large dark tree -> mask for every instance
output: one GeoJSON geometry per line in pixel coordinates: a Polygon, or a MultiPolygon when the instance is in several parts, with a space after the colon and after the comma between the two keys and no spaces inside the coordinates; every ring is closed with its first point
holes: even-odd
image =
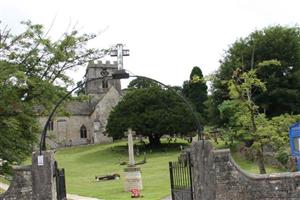
{"type": "Polygon", "coordinates": [[[128,86],[129,89],[134,89],[132,88],[137,89],[146,88],[158,86],[158,84],[148,79],[143,78],[139,77],[135,79],[130,82],[128,86]]]}
{"type": "Polygon", "coordinates": [[[182,91],[185,97],[187,97],[192,103],[195,107],[195,109],[199,114],[201,118],[201,122],[204,123],[205,121],[206,116],[205,111],[206,110],[204,102],[207,100],[207,87],[206,82],[203,77],[202,71],[199,67],[195,66],[192,70],[190,75],[190,79],[189,80],[184,82],[182,91]]]}
{"type": "Polygon", "coordinates": [[[47,32],[42,25],[33,24],[30,22],[24,22],[25,30],[19,34],[15,34],[6,26],[0,27],[0,125],[0,158],[6,160],[8,164],[15,163],[19,163],[30,154],[39,135],[39,128],[36,119],[36,105],[43,106],[45,114],[52,108],[54,103],[66,92],[66,86],[70,84],[71,80],[66,74],[66,70],[79,66],[96,59],[104,54],[98,50],[86,48],[86,43],[95,37],[94,35],[80,35],[76,30],[63,34],[59,40],[53,41],[47,36],[47,32]]]}
{"type": "Polygon", "coordinates": [[[192,114],[182,100],[172,91],[164,89],[158,86],[129,90],[125,96],[110,114],[108,121],[107,128],[109,134],[115,138],[120,138],[124,136],[124,131],[129,127],[136,131],[139,134],[148,137],[151,145],[156,145],[160,144],[160,137],[165,134],[171,135],[176,134],[186,134],[192,131],[196,130],[196,124],[192,114]]]}
{"type": "MultiPolygon", "coordinates": [[[[259,79],[266,83],[267,91],[254,91],[253,98],[256,104],[260,106],[262,112],[264,112],[270,117],[279,115],[285,113],[300,113],[300,41],[300,31],[299,27],[272,26],[252,33],[248,37],[240,39],[231,45],[221,62],[221,65],[215,76],[213,83],[213,103],[216,109],[223,101],[229,99],[229,95],[227,87],[228,80],[230,80],[234,71],[239,68],[243,71],[247,71],[252,68],[257,70],[257,74],[259,79]]],[[[217,121],[221,124],[225,121],[217,121]]]]}

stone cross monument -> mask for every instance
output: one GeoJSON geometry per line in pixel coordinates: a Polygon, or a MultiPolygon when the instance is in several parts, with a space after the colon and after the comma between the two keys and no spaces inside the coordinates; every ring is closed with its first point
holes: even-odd
{"type": "Polygon", "coordinates": [[[131,191],[132,189],[136,189],[143,190],[142,181],[140,169],[139,167],[135,166],[134,155],[133,143],[133,139],[132,137],[135,132],[130,128],[129,127],[127,132],[124,134],[128,136],[128,151],[129,159],[127,167],[124,169],[125,177],[125,191],[131,191]]]}
{"type": "Polygon", "coordinates": [[[134,156],[133,141],[133,135],[135,135],[135,131],[132,131],[131,127],[130,129],[129,127],[127,132],[125,132],[125,135],[129,136],[128,137],[128,149],[129,159],[128,164],[129,168],[131,165],[132,167],[135,166],[134,156]]]}
{"type": "Polygon", "coordinates": [[[118,70],[122,70],[123,68],[123,56],[129,56],[129,50],[127,49],[123,49],[123,44],[117,44],[116,47],[116,49],[115,49],[110,52],[110,56],[115,56],[117,57],[118,69],[118,70]]]}

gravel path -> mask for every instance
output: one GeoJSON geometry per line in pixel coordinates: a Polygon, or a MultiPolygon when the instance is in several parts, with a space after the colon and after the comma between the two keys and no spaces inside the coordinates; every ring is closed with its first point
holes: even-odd
{"type": "Polygon", "coordinates": [[[160,200],[172,200],[171,196],[167,196],[169,197],[166,197],[160,200]]]}
{"type": "MultiPolygon", "coordinates": [[[[96,198],[85,197],[77,195],[71,194],[67,194],[67,199],[70,200],[101,200],[96,198]]],[[[9,186],[10,185],[5,184],[0,182],[0,188],[4,190],[7,190],[9,186]]]]}
{"type": "Polygon", "coordinates": [[[71,194],[67,194],[67,199],[70,200],[101,200],[96,198],[85,197],[77,195],[71,194]]]}

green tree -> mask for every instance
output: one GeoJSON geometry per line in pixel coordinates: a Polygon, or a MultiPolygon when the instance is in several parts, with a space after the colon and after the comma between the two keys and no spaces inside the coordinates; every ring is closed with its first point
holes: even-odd
{"type": "Polygon", "coordinates": [[[150,80],[143,78],[139,77],[135,79],[130,82],[128,86],[129,89],[137,89],[146,88],[158,86],[158,84],[150,80]]]}
{"type": "MultiPolygon", "coordinates": [[[[272,26],[261,30],[255,31],[245,38],[240,39],[233,43],[226,52],[225,56],[221,61],[220,67],[216,74],[212,84],[213,98],[214,105],[220,105],[224,100],[228,100],[230,98],[229,91],[227,87],[227,83],[232,77],[234,71],[239,68],[243,71],[248,71],[252,69],[257,69],[257,76],[265,83],[268,90],[256,92],[253,95],[253,99],[263,112],[269,117],[275,116],[286,113],[300,113],[300,88],[300,31],[299,27],[272,26]],[[267,62],[267,67],[259,67],[257,64],[267,62]],[[271,60],[279,62],[272,62],[272,64],[268,63],[271,60]]],[[[222,120],[215,120],[220,126],[224,121],[222,120]]]]}
{"type": "Polygon", "coordinates": [[[199,67],[195,66],[192,70],[191,72],[189,81],[185,81],[183,85],[182,94],[190,100],[195,107],[195,109],[199,114],[201,118],[201,122],[204,123],[206,114],[205,112],[206,110],[204,102],[207,100],[207,88],[206,81],[205,81],[201,70],[199,67]]]}
{"type": "Polygon", "coordinates": [[[229,100],[225,100],[222,104],[218,106],[218,108],[220,112],[220,117],[223,121],[224,118],[224,123],[221,130],[222,130],[221,137],[225,142],[225,144],[231,147],[233,146],[235,141],[242,141],[246,143],[247,145],[247,141],[251,140],[251,138],[247,137],[249,135],[241,133],[239,130],[241,130],[243,124],[239,123],[240,116],[244,114],[246,111],[245,107],[241,106],[237,101],[229,100]]]}
{"type": "Polygon", "coordinates": [[[266,90],[265,86],[256,76],[256,70],[252,70],[243,73],[239,68],[234,73],[233,78],[229,81],[228,86],[231,98],[236,101],[240,108],[244,108],[243,110],[247,112],[239,112],[237,123],[241,124],[242,132],[246,131],[249,132],[245,134],[246,138],[254,143],[250,146],[255,150],[256,157],[260,172],[262,174],[266,173],[264,162],[263,152],[264,138],[264,134],[262,137],[262,132],[258,132],[258,120],[265,121],[264,117],[258,113],[258,106],[254,102],[252,98],[253,91],[254,87],[262,90],[266,90]]]}
{"type": "Polygon", "coordinates": [[[248,142],[250,148],[256,157],[260,173],[266,173],[264,162],[264,147],[268,146],[272,147],[273,151],[279,153],[286,150],[288,142],[288,127],[297,120],[300,116],[291,116],[287,114],[268,119],[265,114],[259,113],[259,107],[253,102],[253,92],[259,90],[266,90],[265,84],[259,79],[257,77],[255,68],[247,72],[243,72],[238,68],[233,74],[233,78],[228,83],[228,88],[231,99],[223,102],[219,108],[223,117],[224,114],[229,120],[226,127],[228,128],[229,132],[224,135],[231,139],[236,139],[240,141],[248,142]]]}
{"type": "Polygon", "coordinates": [[[160,144],[160,137],[165,134],[170,135],[177,134],[181,134],[183,135],[196,130],[196,124],[192,114],[180,98],[173,92],[162,88],[158,86],[145,88],[129,90],[127,94],[123,98],[110,114],[108,121],[107,128],[109,134],[115,138],[122,138],[125,130],[130,127],[134,129],[139,134],[149,138],[150,145],[154,146],[160,144]]]}
{"type": "Polygon", "coordinates": [[[48,37],[42,25],[33,24],[30,21],[21,23],[26,27],[23,32],[19,34],[14,34],[5,26],[0,29],[0,127],[1,131],[0,138],[0,158],[8,161],[7,164],[19,163],[27,156],[31,153],[37,139],[39,132],[39,128],[36,121],[37,105],[44,107],[42,114],[46,114],[52,108],[54,103],[66,92],[66,87],[72,83],[71,79],[66,74],[66,70],[72,69],[103,56],[103,51],[86,48],[87,42],[95,37],[95,35],[84,34],[80,35],[76,30],[63,34],[59,40],[53,41],[48,37]]]}

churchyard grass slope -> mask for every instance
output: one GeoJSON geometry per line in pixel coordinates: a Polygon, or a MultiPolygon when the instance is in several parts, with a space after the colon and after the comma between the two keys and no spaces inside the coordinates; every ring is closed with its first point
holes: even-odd
{"type": "MultiPolygon", "coordinates": [[[[57,150],[55,157],[59,164],[59,167],[65,168],[66,172],[67,193],[76,194],[84,196],[94,197],[107,200],[121,200],[130,199],[130,193],[124,191],[124,175],[123,170],[126,165],[119,165],[120,162],[128,160],[128,156],[126,142],[122,141],[111,144],[80,146],[57,150]],[[96,181],[95,176],[114,174],[115,172],[121,175],[121,180],[103,181],[96,181]]],[[[180,145],[186,145],[186,143],[171,143],[169,147],[166,143],[163,147],[157,150],[152,150],[146,149],[147,157],[147,163],[141,166],[142,178],[144,189],[142,192],[145,200],[158,200],[169,195],[170,193],[170,186],[168,166],[168,161],[176,161],[180,152],[180,145]]],[[[233,153],[234,160],[246,171],[254,173],[258,173],[258,169],[256,165],[250,161],[240,158],[237,154],[233,153]]],[[[281,172],[282,170],[271,166],[267,166],[267,173],[281,172]]],[[[136,157],[136,161],[143,160],[143,150],[140,150],[140,156],[136,157]]]]}
{"type": "MultiPolygon", "coordinates": [[[[56,152],[55,157],[58,162],[60,168],[65,168],[66,172],[67,192],[84,196],[94,197],[107,200],[111,200],[120,199],[120,200],[131,199],[129,193],[123,191],[124,185],[124,178],[123,173],[124,165],[119,165],[120,161],[127,161],[128,157],[127,153],[126,142],[122,141],[111,144],[78,146],[69,148],[61,149],[56,152]],[[118,172],[121,176],[120,180],[97,182],[94,177],[97,175],[106,175],[118,172]]],[[[147,164],[141,165],[144,190],[141,192],[145,200],[158,200],[169,195],[170,193],[170,187],[168,165],[168,161],[176,161],[180,152],[180,145],[186,145],[186,143],[171,143],[171,146],[165,145],[160,149],[151,151],[147,148],[147,164]]],[[[258,173],[258,169],[256,164],[241,157],[236,153],[233,152],[232,155],[234,159],[240,166],[243,170],[253,173],[258,173]]],[[[273,173],[285,171],[283,169],[279,169],[271,166],[267,166],[267,173],[273,173]]],[[[136,161],[143,160],[143,150],[140,151],[141,156],[136,157],[136,161]]],[[[0,176],[0,182],[9,184],[8,180],[0,176]]]]}
{"type": "MultiPolygon", "coordinates": [[[[56,152],[55,157],[60,167],[65,168],[66,174],[67,193],[76,194],[84,196],[94,197],[107,200],[124,199],[130,199],[130,192],[124,192],[124,175],[123,170],[126,165],[119,165],[120,161],[127,161],[128,157],[126,143],[122,141],[111,144],[99,145],[91,145],[61,149],[56,152]],[[115,172],[121,175],[121,180],[101,181],[96,181],[94,176],[114,174],[115,172]]],[[[147,163],[143,165],[140,165],[142,173],[142,178],[144,189],[142,192],[143,199],[148,200],[158,200],[169,195],[170,193],[170,186],[168,166],[168,162],[171,161],[177,160],[180,151],[179,144],[170,143],[173,147],[166,145],[162,148],[158,150],[152,150],[146,149],[147,159],[147,163]]],[[[143,150],[140,150],[140,156],[136,157],[136,161],[143,160],[143,150]]]]}

